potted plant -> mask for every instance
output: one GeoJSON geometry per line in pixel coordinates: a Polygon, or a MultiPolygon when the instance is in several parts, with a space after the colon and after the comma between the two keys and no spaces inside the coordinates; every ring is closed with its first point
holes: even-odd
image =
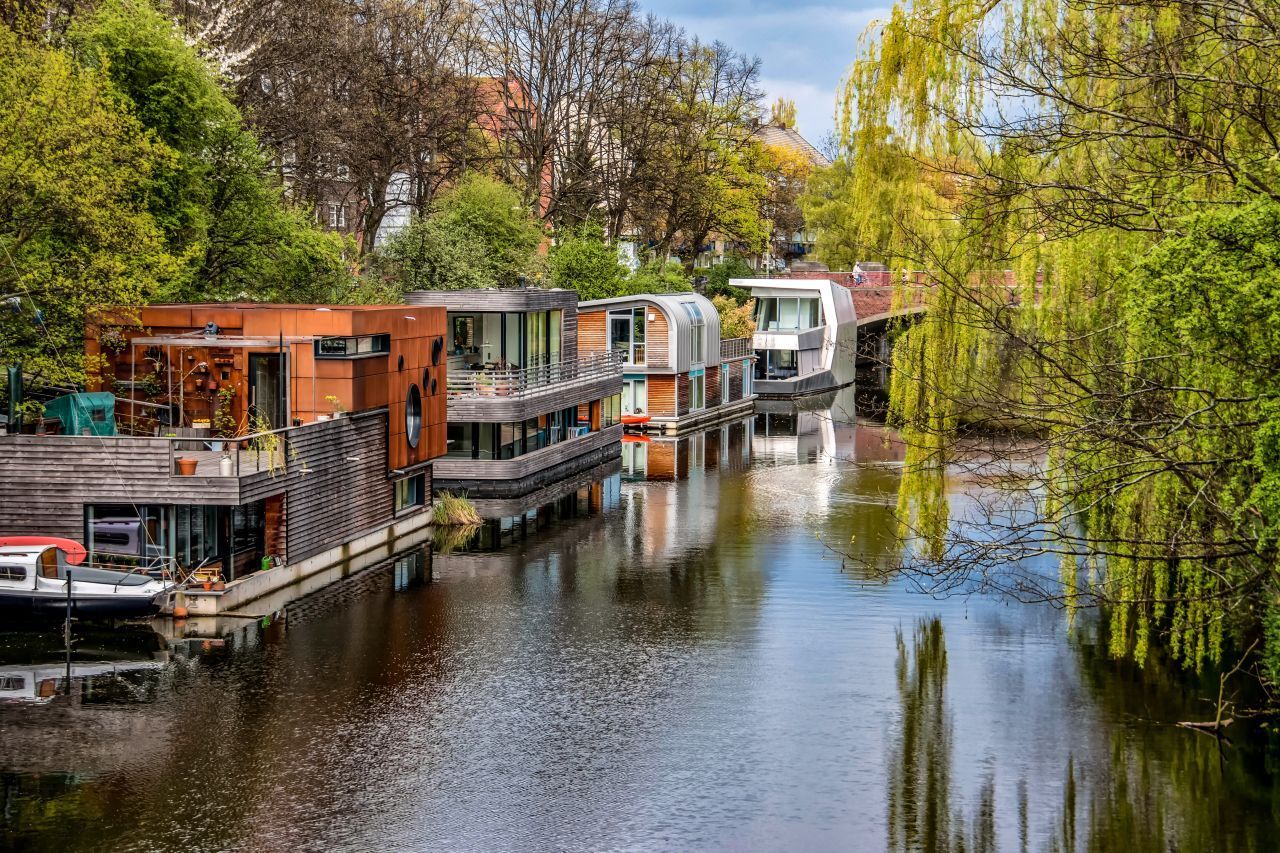
{"type": "Polygon", "coordinates": [[[180,476],[191,476],[195,475],[198,463],[198,459],[185,457],[177,457],[175,460],[177,471],[180,476]]]}
{"type": "Polygon", "coordinates": [[[339,397],[335,395],[328,395],[324,398],[330,405],[332,412],[334,418],[340,417],[347,412],[339,397]]]}

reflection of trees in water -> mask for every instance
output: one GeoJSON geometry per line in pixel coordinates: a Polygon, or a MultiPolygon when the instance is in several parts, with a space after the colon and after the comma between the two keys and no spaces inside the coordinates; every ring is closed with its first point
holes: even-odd
{"type": "Polygon", "coordinates": [[[962,811],[952,805],[952,721],[946,698],[947,656],[945,637],[940,618],[919,621],[914,631],[910,651],[901,630],[898,634],[897,684],[901,705],[901,731],[888,773],[888,849],[895,851],[920,851],[924,853],[944,853],[948,851],[971,851],[978,853],[996,850],[994,778],[989,776],[982,785],[975,819],[969,832],[962,811]]]}
{"type": "Polygon", "coordinates": [[[1174,726],[1175,721],[1212,717],[1213,705],[1202,698],[1216,694],[1217,674],[1209,671],[1197,677],[1154,652],[1144,667],[1109,658],[1106,620],[1098,620],[1095,633],[1085,632],[1074,641],[1086,683],[1106,718],[1129,720],[1130,724],[1111,729],[1109,759],[1103,765],[1080,770],[1069,767],[1058,837],[1044,848],[1055,853],[1118,851],[1125,853],[1156,853],[1160,851],[1217,851],[1221,853],[1258,853],[1277,850],[1280,833],[1280,791],[1274,783],[1280,749],[1275,733],[1249,722],[1237,722],[1228,729],[1229,742],[1174,726]]]}

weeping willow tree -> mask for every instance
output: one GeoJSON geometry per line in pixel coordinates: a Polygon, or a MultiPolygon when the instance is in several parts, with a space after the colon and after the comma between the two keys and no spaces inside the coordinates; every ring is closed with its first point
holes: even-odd
{"type": "Polygon", "coordinates": [[[1280,677],[1280,605],[1275,546],[1280,526],[1280,5],[1276,0],[1194,0],[1158,3],[1093,0],[900,0],[866,35],[842,91],[842,164],[812,185],[805,201],[832,245],[929,275],[926,319],[902,333],[895,348],[891,412],[911,448],[898,512],[904,529],[926,544],[913,567],[947,589],[974,581],[1074,605],[1108,604],[1113,653],[1144,660],[1153,643],[1162,643],[1185,665],[1199,668],[1242,640],[1263,637],[1262,671],[1280,677]],[[982,523],[956,530],[942,475],[965,458],[965,436],[1012,425],[1036,442],[1028,462],[987,480],[975,511],[982,523]],[[1034,556],[1059,567],[1044,577],[1009,570],[1034,556]]]}

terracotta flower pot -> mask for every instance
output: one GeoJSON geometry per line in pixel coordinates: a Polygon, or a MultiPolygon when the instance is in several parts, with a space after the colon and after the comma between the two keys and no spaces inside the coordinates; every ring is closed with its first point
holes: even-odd
{"type": "Polygon", "coordinates": [[[179,475],[184,476],[193,476],[196,472],[198,460],[191,458],[180,457],[175,460],[176,467],[179,475]]]}
{"type": "Polygon", "coordinates": [[[210,378],[206,384],[206,389],[211,392],[216,392],[219,388],[219,384],[216,379],[210,378]]]}

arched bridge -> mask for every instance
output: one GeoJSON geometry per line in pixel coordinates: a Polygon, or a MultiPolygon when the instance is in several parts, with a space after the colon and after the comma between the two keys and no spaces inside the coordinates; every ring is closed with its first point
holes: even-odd
{"type": "Polygon", "coordinates": [[[849,289],[853,297],[857,320],[856,363],[858,367],[883,367],[888,365],[890,357],[890,342],[888,332],[897,320],[907,318],[912,321],[924,312],[924,300],[925,286],[914,287],[909,293],[906,307],[894,304],[899,289],[891,286],[874,286],[853,284],[849,289]]]}

